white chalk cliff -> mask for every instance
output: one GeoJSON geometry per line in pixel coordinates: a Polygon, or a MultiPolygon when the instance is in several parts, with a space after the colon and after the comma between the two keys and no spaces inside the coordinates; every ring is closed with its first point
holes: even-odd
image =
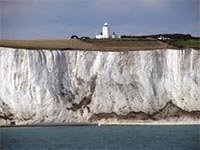
{"type": "Polygon", "coordinates": [[[56,50],[29,50],[0,47],[0,117],[4,122],[14,120],[18,123],[53,122],[87,122],[92,115],[97,114],[107,114],[114,113],[118,115],[125,115],[131,112],[142,112],[146,114],[152,114],[157,112],[165,106],[169,101],[184,111],[200,111],[200,50],[191,49],[179,50],[172,49],[118,52],[88,51],[68,50],[64,51],[56,50]]]}

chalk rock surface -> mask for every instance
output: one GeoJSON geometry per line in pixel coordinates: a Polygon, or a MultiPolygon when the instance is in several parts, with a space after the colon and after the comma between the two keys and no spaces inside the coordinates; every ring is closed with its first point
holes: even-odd
{"type": "Polygon", "coordinates": [[[175,49],[152,50],[138,51],[116,52],[90,51],[68,50],[64,51],[58,50],[33,50],[19,49],[0,47],[0,109],[1,119],[15,120],[19,124],[42,122],[87,122],[93,114],[105,113],[113,113],[121,115],[125,115],[131,112],[143,112],[147,114],[151,114],[155,113],[164,107],[169,101],[186,111],[200,111],[200,50],[190,49],[181,50],[175,49]]]}

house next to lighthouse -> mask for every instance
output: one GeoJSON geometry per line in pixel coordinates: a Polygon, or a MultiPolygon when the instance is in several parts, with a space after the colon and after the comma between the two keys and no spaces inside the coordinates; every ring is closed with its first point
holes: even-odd
{"type": "Polygon", "coordinates": [[[110,30],[107,22],[105,22],[102,28],[102,30],[101,34],[97,34],[96,37],[96,39],[100,39],[113,38],[122,38],[120,36],[115,34],[115,33],[114,31],[112,35],[110,35],[110,30]]]}

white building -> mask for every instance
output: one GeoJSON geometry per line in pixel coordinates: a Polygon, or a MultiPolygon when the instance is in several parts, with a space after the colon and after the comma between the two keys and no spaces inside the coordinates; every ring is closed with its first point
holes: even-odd
{"type": "Polygon", "coordinates": [[[103,39],[102,34],[98,35],[96,35],[96,39],[102,39],[102,37],[103,39]]]}
{"type": "Polygon", "coordinates": [[[169,40],[169,38],[167,37],[165,37],[161,35],[156,39],[161,40],[169,40]]]}
{"type": "Polygon", "coordinates": [[[116,34],[115,33],[114,31],[113,34],[112,33],[111,38],[114,38],[112,39],[117,38],[121,38],[121,36],[116,34]]]}
{"type": "Polygon", "coordinates": [[[96,39],[112,38],[120,38],[120,36],[115,34],[110,35],[110,30],[107,22],[105,22],[102,28],[102,30],[101,34],[97,34],[96,37],[96,39]]]}

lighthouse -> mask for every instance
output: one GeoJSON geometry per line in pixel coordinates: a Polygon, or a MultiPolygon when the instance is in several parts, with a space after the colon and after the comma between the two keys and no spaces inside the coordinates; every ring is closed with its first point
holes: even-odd
{"type": "Polygon", "coordinates": [[[112,35],[110,35],[110,31],[108,30],[110,30],[107,22],[105,22],[102,28],[102,30],[101,34],[96,34],[95,38],[96,36],[96,40],[97,39],[113,38],[121,38],[121,36],[116,34],[115,33],[114,31],[112,35]]]}
{"type": "Polygon", "coordinates": [[[107,22],[105,22],[102,28],[102,37],[105,38],[109,38],[110,34],[109,33],[109,27],[107,22]]]}

